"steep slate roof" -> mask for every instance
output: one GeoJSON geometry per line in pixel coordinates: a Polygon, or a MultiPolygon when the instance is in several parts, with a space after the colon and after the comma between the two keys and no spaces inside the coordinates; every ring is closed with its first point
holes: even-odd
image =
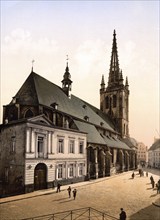
{"type": "Polygon", "coordinates": [[[100,134],[94,125],[101,127],[102,126],[110,131],[115,133],[113,122],[108,118],[109,117],[97,108],[84,101],[77,97],[72,94],[70,99],[64,92],[61,87],[58,86],[37,74],[33,72],[31,73],[20,89],[15,96],[19,98],[18,100],[20,104],[39,105],[50,107],[52,103],[58,103],[58,110],[66,113],[70,115],[74,118],[75,123],[80,131],[87,132],[87,141],[91,143],[95,143],[102,144],[112,147],[127,149],[131,149],[125,143],[117,139],[117,140],[100,135],[100,134]],[[85,116],[89,117],[88,123],[84,120],[85,116]],[[82,122],[76,120],[76,118],[84,121],[82,122]]]}
{"type": "Polygon", "coordinates": [[[89,117],[89,122],[100,126],[103,122],[103,126],[113,132],[114,132],[113,125],[109,119],[105,116],[103,117],[96,113],[99,111],[100,112],[98,109],[92,106],[92,109],[90,104],[84,101],[73,95],[72,94],[70,99],[63,91],[62,88],[49,81],[37,74],[33,72],[32,72],[15,96],[19,98],[19,102],[20,104],[41,105],[51,107],[51,104],[55,102],[56,103],[58,104],[58,110],[59,110],[73,116],[82,119],[83,121],[85,116],[89,117]],[[83,106],[85,105],[86,107],[83,106]]]}
{"type": "Polygon", "coordinates": [[[83,131],[87,133],[87,142],[92,143],[97,143],[101,144],[106,145],[106,143],[99,133],[94,125],[87,123],[74,120],[75,123],[79,130],[83,131]]]}
{"type": "Polygon", "coordinates": [[[122,149],[131,150],[125,143],[118,139],[103,135],[99,133],[94,125],[83,122],[78,121],[74,120],[76,125],[79,129],[80,130],[81,130],[87,133],[87,141],[90,143],[98,143],[103,145],[107,145],[109,147],[114,148],[118,148],[122,149]]]}
{"type": "Polygon", "coordinates": [[[129,137],[130,138],[124,138],[123,140],[124,144],[125,142],[127,146],[128,145],[131,149],[138,148],[137,145],[138,145],[137,141],[133,138],[129,137]]]}
{"type": "Polygon", "coordinates": [[[160,148],[160,139],[159,139],[154,143],[153,143],[151,147],[150,146],[149,151],[152,151],[157,149],[160,148]]]}
{"type": "MultiPolygon", "coordinates": [[[[33,71],[26,80],[15,96],[16,98],[17,96],[19,104],[24,105],[22,104],[27,105],[38,105],[38,99],[36,90],[35,85],[34,76],[33,78],[34,74],[33,71]]],[[[9,103],[12,104],[12,103],[13,102],[9,103]]]]}

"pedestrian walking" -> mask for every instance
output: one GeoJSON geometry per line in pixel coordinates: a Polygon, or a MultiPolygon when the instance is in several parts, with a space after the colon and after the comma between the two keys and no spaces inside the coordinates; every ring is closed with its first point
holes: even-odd
{"type": "Polygon", "coordinates": [[[132,176],[132,178],[133,180],[135,175],[133,171],[132,176]]]}
{"type": "Polygon", "coordinates": [[[122,209],[124,208],[119,209],[121,210],[120,216],[120,220],[126,220],[126,212],[122,209]]]}
{"type": "Polygon", "coordinates": [[[153,180],[154,180],[152,175],[150,178],[151,183],[151,185],[153,180]]]}
{"type": "Polygon", "coordinates": [[[146,170],[146,177],[148,177],[148,172],[146,170]]]}
{"type": "Polygon", "coordinates": [[[71,196],[71,187],[69,186],[67,190],[68,191],[69,199],[71,196]]]}
{"type": "Polygon", "coordinates": [[[157,184],[158,186],[157,190],[157,194],[159,194],[160,192],[160,179],[157,184]]]}
{"type": "Polygon", "coordinates": [[[60,190],[61,184],[59,182],[57,185],[57,193],[61,191],[60,190]]]}
{"type": "Polygon", "coordinates": [[[152,179],[152,187],[154,190],[155,183],[154,179],[153,181],[152,179]]]}
{"type": "Polygon", "coordinates": [[[73,194],[74,200],[75,200],[77,192],[77,190],[75,189],[73,190],[73,194]]]}

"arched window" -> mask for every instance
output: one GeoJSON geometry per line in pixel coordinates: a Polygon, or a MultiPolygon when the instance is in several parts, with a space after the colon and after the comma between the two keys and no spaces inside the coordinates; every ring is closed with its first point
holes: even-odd
{"type": "Polygon", "coordinates": [[[29,118],[34,116],[33,112],[32,112],[29,108],[26,112],[24,117],[27,118],[29,118]]]}
{"type": "Polygon", "coordinates": [[[116,95],[113,95],[113,107],[116,107],[117,105],[117,99],[116,95]]]}
{"type": "Polygon", "coordinates": [[[126,127],[124,123],[124,134],[126,134],[126,127]]]}
{"type": "Polygon", "coordinates": [[[110,108],[109,107],[109,98],[108,95],[105,99],[106,103],[106,109],[110,108]]]}

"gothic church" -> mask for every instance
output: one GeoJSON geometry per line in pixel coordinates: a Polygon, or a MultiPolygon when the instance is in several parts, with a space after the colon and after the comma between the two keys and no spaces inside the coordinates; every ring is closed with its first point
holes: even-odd
{"type": "Polygon", "coordinates": [[[91,179],[101,178],[118,173],[136,169],[137,165],[136,151],[136,147],[129,135],[129,91],[128,78],[124,81],[122,71],[119,66],[116,36],[115,30],[113,36],[113,41],[108,82],[107,88],[105,84],[104,76],[102,76],[100,91],[100,109],[97,108],[85,101],[71,94],[71,88],[72,84],[71,75],[69,71],[68,61],[62,81],[62,87],[58,86],[39,75],[32,70],[30,74],[24,83],[8,105],[3,106],[3,122],[0,126],[0,191],[2,195],[9,195],[19,193],[26,193],[42,189],[50,188],[57,185],[57,181],[62,184],[69,184],[81,181],[87,181],[91,179]]]}

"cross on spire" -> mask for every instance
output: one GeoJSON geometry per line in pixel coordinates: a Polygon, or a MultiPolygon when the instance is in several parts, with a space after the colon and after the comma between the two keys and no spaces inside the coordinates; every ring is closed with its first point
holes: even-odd
{"type": "Polygon", "coordinates": [[[33,58],[32,63],[32,73],[33,71],[33,67],[35,60],[33,58]]]}
{"type": "Polygon", "coordinates": [[[68,55],[65,56],[67,57],[66,60],[68,61],[69,60],[68,55]]]}

